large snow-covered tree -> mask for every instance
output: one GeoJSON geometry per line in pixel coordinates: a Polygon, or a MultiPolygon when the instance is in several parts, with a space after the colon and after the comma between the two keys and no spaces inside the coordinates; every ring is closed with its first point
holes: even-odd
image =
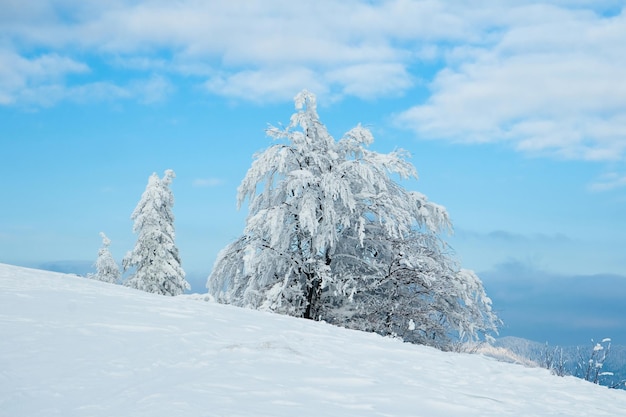
{"type": "Polygon", "coordinates": [[[138,234],[134,249],[126,254],[123,264],[125,270],[134,269],[132,274],[124,284],[128,286],[148,292],[174,296],[182,293],[191,287],[185,279],[185,273],[182,267],[178,249],[175,243],[174,216],[172,210],[175,199],[169,187],[175,175],[174,170],[166,170],[162,179],[155,173],[150,176],[147,186],[130,218],[134,221],[133,231],[138,234]]]}
{"type": "Polygon", "coordinates": [[[96,270],[96,274],[89,274],[87,277],[105,282],[114,283],[118,282],[121,276],[120,270],[109,249],[109,246],[111,242],[109,238],[101,231],[100,235],[102,239],[102,246],[99,250],[97,259],[95,263],[96,270]]]}
{"type": "MultiPolygon", "coordinates": [[[[374,141],[371,132],[359,125],[348,132],[337,142],[318,118],[315,95],[302,91],[295,99],[297,111],[286,128],[269,128],[267,134],[278,142],[257,155],[238,190],[239,207],[248,200],[249,213],[243,235],[219,254],[207,284],[209,291],[218,301],[312,319],[322,319],[342,325],[386,333],[380,323],[365,325],[369,321],[380,321],[386,305],[381,304],[381,297],[395,298],[402,292],[407,295],[402,300],[404,311],[392,320],[403,320],[407,328],[429,320],[422,317],[422,310],[428,310],[428,317],[441,322],[442,317],[434,317],[438,308],[445,316],[443,333],[450,333],[449,325],[460,324],[447,317],[454,315],[442,300],[433,301],[437,296],[432,285],[428,296],[417,297],[417,286],[411,280],[421,279],[440,286],[445,296],[456,297],[443,290],[447,281],[452,292],[453,280],[465,281],[469,276],[452,267],[453,263],[439,246],[438,234],[451,227],[446,210],[421,194],[405,190],[393,178],[417,178],[416,170],[407,160],[408,154],[401,150],[382,155],[367,148],[374,141]],[[402,253],[422,260],[401,264],[413,267],[413,274],[392,271],[402,253]],[[419,272],[424,260],[438,266],[439,271],[431,271],[432,280],[419,272]],[[362,312],[376,307],[378,318],[362,312]]],[[[481,323],[475,323],[475,328],[489,330],[496,328],[487,296],[482,299],[481,323]]],[[[459,302],[449,307],[458,311],[465,309],[475,287],[465,286],[467,293],[458,292],[459,302]]],[[[474,337],[477,333],[469,326],[465,326],[463,336],[474,337]]]]}

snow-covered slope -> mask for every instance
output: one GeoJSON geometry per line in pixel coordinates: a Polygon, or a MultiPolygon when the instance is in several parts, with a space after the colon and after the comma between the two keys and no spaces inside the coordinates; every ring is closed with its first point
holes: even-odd
{"type": "Polygon", "coordinates": [[[545,370],[504,363],[476,355],[444,353],[436,350],[309,321],[198,301],[184,296],[172,298],[148,294],[127,288],[71,276],[16,267],[0,264],[0,416],[117,416],[415,416],[626,416],[626,392],[597,386],[572,377],[553,377],[545,370]]]}

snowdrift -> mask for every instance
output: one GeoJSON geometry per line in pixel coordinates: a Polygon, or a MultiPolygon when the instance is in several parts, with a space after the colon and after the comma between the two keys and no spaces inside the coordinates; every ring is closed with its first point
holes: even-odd
{"type": "Polygon", "coordinates": [[[545,370],[498,362],[478,355],[446,353],[374,335],[337,328],[325,324],[200,301],[186,296],[166,297],[68,275],[0,264],[0,416],[117,416],[300,416],[556,416],[626,416],[626,391],[606,389],[572,377],[558,378],[545,370]]]}

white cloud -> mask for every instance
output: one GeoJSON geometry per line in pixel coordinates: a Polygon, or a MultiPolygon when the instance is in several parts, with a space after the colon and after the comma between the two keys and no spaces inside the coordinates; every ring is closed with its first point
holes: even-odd
{"type": "Polygon", "coordinates": [[[587,160],[620,160],[626,158],[626,31],[626,14],[620,1],[561,0],[542,3],[529,0],[455,2],[394,0],[378,2],[352,0],[332,2],[274,0],[265,2],[219,2],[183,0],[177,2],[116,0],[107,2],[52,1],[37,6],[10,0],[0,19],[5,48],[0,57],[0,104],[8,105],[24,101],[37,102],[36,97],[46,91],[50,97],[37,99],[47,106],[62,100],[100,100],[104,97],[152,102],[164,100],[174,91],[172,78],[190,77],[212,94],[257,102],[290,100],[302,87],[336,99],[349,96],[370,99],[408,95],[415,83],[429,83],[430,97],[397,116],[399,124],[414,130],[419,137],[461,142],[505,142],[521,152],[587,160]],[[418,73],[423,63],[440,66],[435,76],[418,73]],[[68,76],[89,73],[89,80],[68,76]],[[94,59],[99,73],[87,66],[94,59]],[[24,51],[45,51],[33,57],[24,51]]]}
{"type": "Polygon", "coordinates": [[[626,62],[626,13],[608,18],[586,11],[560,9],[548,6],[529,6],[513,10],[502,18],[510,22],[496,42],[486,45],[464,45],[453,48],[449,56],[448,66],[439,72],[431,84],[432,93],[426,103],[415,106],[399,115],[397,122],[414,130],[420,137],[465,142],[509,142],[517,149],[525,152],[554,155],[571,159],[594,160],[618,160],[626,156],[626,62]]]}
{"type": "Polygon", "coordinates": [[[265,97],[269,100],[291,99],[293,93],[305,87],[321,93],[332,90],[339,94],[371,98],[400,94],[412,85],[406,66],[415,57],[431,56],[437,49],[422,41],[422,37],[433,39],[463,37],[469,28],[463,19],[445,10],[444,3],[430,2],[412,2],[401,0],[373,4],[354,0],[321,5],[314,1],[292,2],[288,1],[248,2],[244,8],[237,2],[203,2],[190,0],[173,3],[155,1],[131,2],[119,1],[88,4],[66,0],[53,2],[52,6],[33,9],[15,3],[11,9],[15,21],[5,29],[9,39],[18,44],[59,51],[89,51],[92,57],[99,57],[119,69],[130,68],[151,73],[167,71],[179,74],[207,77],[208,90],[229,97],[258,101],[265,97]]]}

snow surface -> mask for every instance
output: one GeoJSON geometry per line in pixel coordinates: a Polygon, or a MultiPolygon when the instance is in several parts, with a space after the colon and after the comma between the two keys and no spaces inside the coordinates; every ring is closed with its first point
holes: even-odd
{"type": "Polygon", "coordinates": [[[200,301],[187,296],[167,297],[145,293],[129,288],[68,275],[0,264],[0,416],[168,416],[508,416],[626,416],[626,391],[608,389],[572,377],[558,378],[545,370],[500,362],[478,355],[447,353],[371,334],[347,330],[321,323],[200,301]]]}

